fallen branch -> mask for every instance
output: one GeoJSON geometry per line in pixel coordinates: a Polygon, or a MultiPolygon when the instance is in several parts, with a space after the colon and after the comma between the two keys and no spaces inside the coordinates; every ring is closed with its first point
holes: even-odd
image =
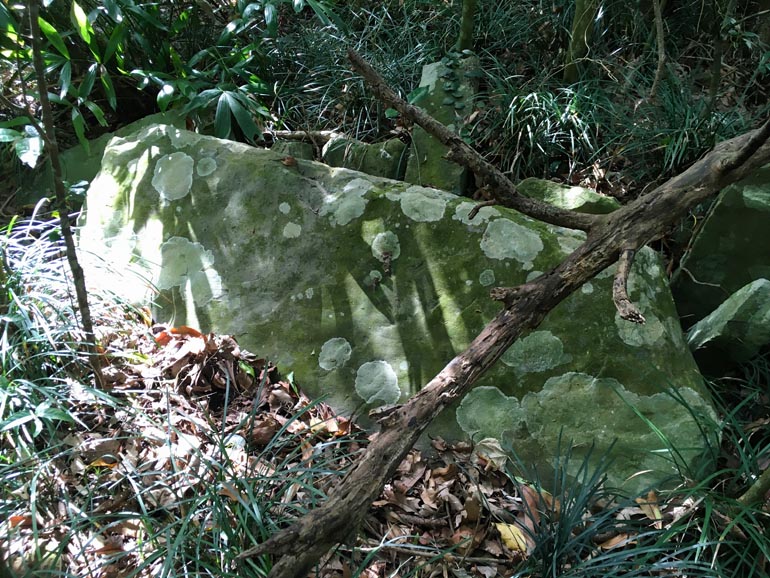
{"type": "Polygon", "coordinates": [[[447,158],[470,169],[474,173],[489,187],[491,194],[498,203],[548,223],[574,229],[589,230],[597,220],[596,216],[559,208],[547,203],[521,195],[511,181],[498,169],[489,163],[460,137],[424,111],[402,99],[388,86],[383,78],[356,51],[349,49],[348,55],[353,65],[354,70],[362,75],[377,96],[407,118],[420,126],[450,149],[447,158]]]}
{"type": "MultiPolygon", "coordinates": [[[[241,553],[239,559],[271,554],[276,560],[269,578],[305,577],[318,560],[334,545],[351,537],[366,515],[369,507],[423,431],[445,407],[463,396],[525,330],[537,327],[549,311],[598,273],[616,261],[623,250],[629,247],[640,247],[661,236],[692,208],[714,195],[726,185],[739,180],[770,161],[770,147],[764,134],[770,131],[769,119],[762,129],[724,142],[686,171],[649,194],[610,214],[583,221],[589,230],[586,241],[554,269],[527,283],[525,288],[497,288],[505,306],[463,352],[458,355],[419,392],[402,405],[393,407],[381,422],[382,428],[353,467],[334,489],[325,503],[262,543],[241,553]],[[749,156],[744,152],[762,138],[763,142],[749,156]]],[[[448,138],[442,125],[414,106],[402,104],[400,112],[436,136],[455,145],[456,135],[448,138]]],[[[541,215],[566,217],[568,212],[547,213],[538,203],[518,203],[525,198],[514,195],[520,211],[532,216],[541,215]]],[[[516,189],[497,170],[504,188],[508,192],[516,189]]],[[[393,91],[382,83],[377,89],[379,93],[393,95],[393,91]]],[[[478,153],[454,156],[475,162],[478,153]]],[[[364,61],[353,53],[357,67],[364,61]]],[[[398,104],[388,97],[390,105],[398,104]]]]}

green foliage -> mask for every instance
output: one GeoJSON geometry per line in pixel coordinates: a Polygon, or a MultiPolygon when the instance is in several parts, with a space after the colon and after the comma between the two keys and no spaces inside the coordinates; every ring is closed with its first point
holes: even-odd
{"type": "MultiPolygon", "coordinates": [[[[313,11],[322,25],[343,28],[343,24],[328,2],[321,0],[278,0],[262,2],[238,1],[232,8],[217,8],[205,2],[183,6],[169,0],[158,3],[137,3],[132,0],[72,1],[67,15],[56,2],[38,19],[45,46],[44,58],[55,105],[68,110],[72,129],[84,147],[91,124],[108,125],[110,111],[117,111],[120,101],[127,97],[126,88],[132,84],[155,95],[158,109],[182,108],[186,114],[206,124],[212,115],[216,137],[261,140],[261,122],[272,118],[269,106],[274,94],[269,60],[266,55],[266,41],[277,36],[284,4],[299,15],[306,7],[313,11]]],[[[19,71],[27,71],[31,62],[30,43],[14,12],[3,6],[0,16],[6,31],[0,35],[3,57],[19,71]]],[[[29,136],[18,131],[0,133],[0,142],[12,142],[23,161],[33,167],[40,153],[29,136]]],[[[9,131],[13,125],[0,125],[9,131]]]]}
{"type": "Polygon", "coordinates": [[[419,81],[422,66],[440,59],[455,42],[459,14],[448,5],[416,0],[402,2],[368,3],[348,3],[339,7],[340,18],[346,22],[347,36],[341,33],[339,27],[319,28],[305,21],[297,20],[294,27],[272,42],[269,56],[273,63],[278,90],[274,111],[282,123],[292,129],[315,130],[337,130],[363,140],[373,140],[383,137],[393,126],[392,113],[377,100],[359,76],[351,72],[346,53],[349,44],[373,63],[391,85],[407,94],[415,89],[419,81]]]}
{"type": "Polygon", "coordinates": [[[50,438],[62,422],[74,422],[72,414],[62,408],[68,391],[64,377],[76,374],[85,368],[85,361],[80,354],[80,337],[73,297],[64,271],[63,244],[58,227],[54,223],[34,220],[24,223],[11,223],[0,236],[0,274],[3,290],[0,300],[0,318],[2,330],[0,337],[0,434],[9,438],[21,457],[28,455],[40,437],[50,438]]]}

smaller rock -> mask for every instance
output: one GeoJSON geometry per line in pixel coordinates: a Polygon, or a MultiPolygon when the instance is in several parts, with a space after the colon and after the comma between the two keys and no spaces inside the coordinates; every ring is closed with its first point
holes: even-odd
{"type": "MultiPolygon", "coordinates": [[[[461,58],[447,56],[440,62],[431,63],[423,67],[420,87],[424,92],[413,103],[420,107],[452,131],[457,132],[464,123],[463,117],[471,114],[473,107],[473,99],[478,89],[479,60],[474,56],[461,58]]],[[[412,132],[411,155],[404,180],[414,184],[436,188],[460,195],[465,192],[471,179],[470,172],[465,168],[445,158],[448,148],[420,127],[415,125],[412,132]]]]}
{"type": "Polygon", "coordinates": [[[570,187],[542,179],[534,178],[529,178],[522,181],[517,185],[517,189],[522,195],[543,201],[558,207],[582,213],[597,214],[606,214],[614,211],[620,207],[619,202],[614,198],[599,194],[588,188],[574,186],[570,187]]]}
{"type": "Polygon", "coordinates": [[[337,138],[329,141],[324,147],[322,153],[323,161],[330,166],[347,168],[371,175],[398,180],[403,180],[403,176],[406,169],[406,156],[408,152],[404,143],[398,139],[391,139],[382,143],[368,144],[350,138],[337,138]]]}
{"type": "Polygon", "coordinates": [[[712,366],[722,358],[722,364],[729,361],[744,362],[757,354],[763,346],[770,344],[770,281],[763,278],[754,281],[743,287],[732,295],[714,311],[692,327],[688,333],[688,344],[698,360],[702,360],[712,366]],[[725,353],[730,359],[724,359],[725,353]]]}
{"type": "Polygon", "coordinates": [[[312,143],[293,141],[283,141],[279,140],[274,143],[271,149],[274,152],[302,160],[314,160],[314,151],[312,143]]]}

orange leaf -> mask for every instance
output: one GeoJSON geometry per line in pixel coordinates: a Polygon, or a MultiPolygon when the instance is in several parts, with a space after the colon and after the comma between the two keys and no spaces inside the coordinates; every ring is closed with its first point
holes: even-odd
{"type": "Polygon", "coordinates": [[[172,334],[177,335],[181,335],[204,338],[204,341],[206,337],[199,331],[191,327],[182,325],[183,326],[174,327],[169,330],[172,334]]]}
{"type": "Polygon", "coordinates": [[[18,527],[18,526],[26,528],[32,526],[32,515],[13,515],[8,517],[8,521],[11,528],[18,527]]]}

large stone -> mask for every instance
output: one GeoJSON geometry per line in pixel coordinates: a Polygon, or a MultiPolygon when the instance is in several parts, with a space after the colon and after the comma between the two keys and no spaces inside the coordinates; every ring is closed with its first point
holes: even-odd
{"type": "Polygon", "coordinates": [[[693,240],[691,249],[683,258],[679,269],[672,280],[672,289],[683,324],[689,327],[713,311],[730,296],[746,285],[758,279],[770,277],[770,165],[766,165],[745,180],[725,188],[719,196],[706,218],[700,231],[693,240]]]}
{"type": "Polygon", "coordinates": [[[714,311],[692,327],[688,333],[688,344],[702,363],[717,367],[729,365],[729,361],[744,362],[756,355],[764,347],[770,344],[770,282],[766,279],[758,279],[745,286],[731,296],[714,311]]]}
{"type": "Polygon", "coordinates": [[[604,214],[612,212],[620,207],[620,203],[616,199],[597,193],[591,189],[575,186],[567,186],[544,179],[534,178],[527,178],[517,184],[516,188],[522,195],[540,200],[562,208],[582,213],[597,214],[604,214]]]}
{"type": "Polygon", "coordinates": [[[408,151],[405,144],[397,138],[391,139],[382,143],[368,144],[352,139],[341,137],[330,140],[324,147],[322,153],[323,160],[331,166],[348,168],[366,173],[370,175],[384,177],[398,180],[403,179],[407,164],[408,151]]]}
{"type": "MultiPolygon", "coordinates": [[[[479,63],[476,57],[461,58],[455,55],[446,57],[441,61],[424,66],[419,87],[419,97],[413,102],[456,133],[464,120],[472,111],[472,101],[476,92],[479,63]]],[[[446,159],[447,148],[418,125],[412,129],[412,139],[410,155],[405,177],[406,182],[442,189],[457,194],[462,194],[468,188],[470,176],[468,170],[446,159]]]]}
{"type": "MultiPolygon", "coordinates": [[[[506,208],[483,207],[472,221],[467,215],[476,204],[448,193],[306,161],[287,167],[271,152],[162,126],[111,141],[105,152],[102,169],[88,192],[87,219],[80,235],[80,248],[99,257],[86,263],[87,281],[104,283],[134,302],[155,298],[158,319],[235,335],[241,345],[293,371],[304,388],[344,411],[403,401],[429,381],[500,309],[489,297],[491,287],[518,285],[557,264],[583,241],[584,233],[542,224],[506,208]],[[131,268],[140,272],[142,283],[123,276],[131,268]]],[[[465,399],[456,420],[454,411],[443,412],[429,433],[455,439],[465,433],[509,439],[526,462],[547,463],[556,452],[559,434],[585,448],[595,442],[597,456],[619,438],[610,479],[614,485],[639,472],[626,486],[631,492],[672,475],[678,466],[697,468],[706,443],[694,416],[702,416],[707,432],[715,416],[700,376],[685,343],[658,257],[649,249],[640,250],[629,280],[629,292],[648,320],[643,327],[621,320],[611,304],[612,267],[557,306],[539,328],[514,344],[465,399]]]]}

